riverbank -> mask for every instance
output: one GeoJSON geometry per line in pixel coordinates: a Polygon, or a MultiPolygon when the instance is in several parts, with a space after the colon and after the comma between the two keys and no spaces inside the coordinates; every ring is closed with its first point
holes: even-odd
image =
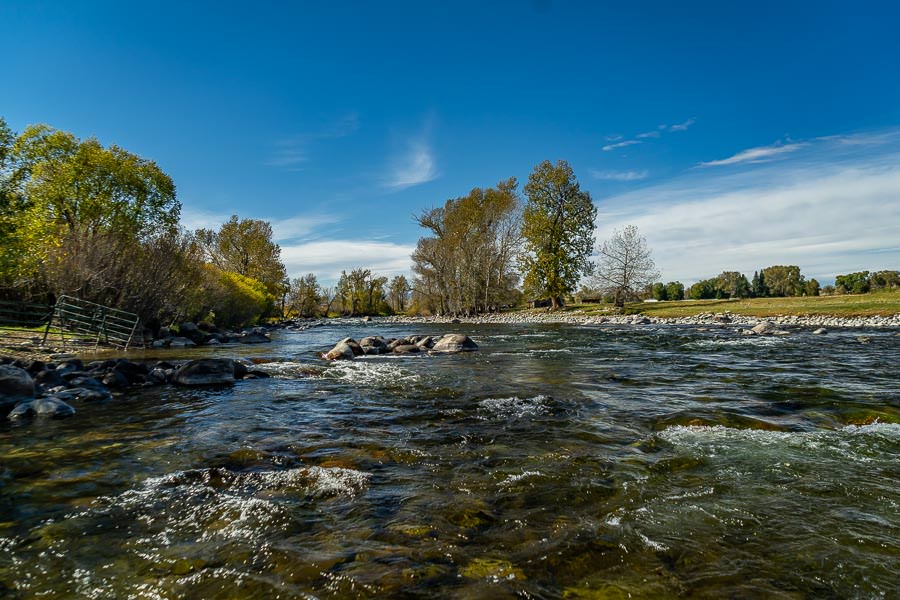
{"type": "Polygon", "coordinates": [[[851,328],[855,327],[900,328],[900,314],[889,316],[871,316],[843,317],[824,315],[775,315],[767,317],[758,317],[722,312],[718,313],[706,312],[684,317],[658,317],[641,314],[599,316],[593,313],[572,311],[549,312],[544,309],[503,313],[484,314],[473,317],[421,317],[397,316],[374,318],[373,322],[398,324],[433,323],[506,324],[635,325],[694,325],[698,326],[727,325],[738,327],[752,327],[766,320],[777,325],[815,328],[830,327],[851,328]]]}

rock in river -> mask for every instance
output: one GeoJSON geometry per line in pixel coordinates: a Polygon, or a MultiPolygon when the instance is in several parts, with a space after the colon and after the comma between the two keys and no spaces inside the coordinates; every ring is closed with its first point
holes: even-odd
{"type": "Polygon", "coordinates": [[[173,377],[173,383],[186,386],[219,385],[235,383],[235,366],[232,359],[202,359],[200,360],[192,360],[178,368],[173,377]]]}
{"type": "Polygon", "coordinates": [[[433,352],[452,353],[458,352],[473,351],[478,349],[477,344],[466,335],[462,334],[446,334],[435,342],[432,350],[433,352]]]}
{"type": "Polygon", "coordinates": [[[54,418],[62,418],[74,415],[76,410],[73,407],[59,399],[52,397],[46,397],[32,400],[18,404],[10,413],[7,418],[14,420],[31,416],[38,416],[54,418]]]}

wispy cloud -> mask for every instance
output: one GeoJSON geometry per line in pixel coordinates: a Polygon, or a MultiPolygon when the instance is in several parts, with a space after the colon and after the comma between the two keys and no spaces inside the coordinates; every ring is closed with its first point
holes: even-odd
{"type": "Polygon", "coordinates": [[[602,150],[606,152],[638,144],[654,139],[660,138],[664,132],[676,132],[685,131],[696,122],[696,118],[690,118],[681,123],[672,125],[662,124],[655,129],[636,134],[633,139],[624,139],[620,134],[608,135],[604,138],[608,142],[616,142],[603,145],[602,150]]]}
{"type": "Polygon", "coordinates": [[[847,145],[834,138],[809,140],[803,150],[778,161],[761,164],[737,163],[735,170],[693,170],[675,180],[598,201],[598,240],[607,239],[614,229],[635,223],[648,240],[657,263],[666,280],[680,280],[686,283],[713,276],[724,270],[739,270],[751,276],[754,270],[774,264],[798,264],[806,276],[829,282],[836,274],[865,269],[888,269],[900,264],[900,239],[896,236],[900,218],[900,131],[894,131],[877,145],[847,145]]]}
{"type": "Polygon", "coordinates": [[[602,147],[602,151],[606,152],[625,147],[643,143],[638,140],[627,140],[620,142],[606,145],[602,147]]]}
{"type": "Polygon", "coordinates": [[[359,115],[355,112],[350,112],[329,123],[325,124],[317,131],[298,134],[289,136],[275,142],[274,149],[268,159],[264,160],[265,165],[287,171],[297,171],[301,165],[309,160],[310,154],[310,148],[315,142],[323,140],[341,138],[351,135],[359,129],[359,115]]]}
{"type": "Polygon", "coordinates": [[[678,124],[674,124],[668,127],[668,130],[672,132],[686,131],[690,126],[697,122],[695,118],[690,118],[682,123],[678,124]]]}
{"type": "Polygon", "coordinates": [[[388,276],[409,273],[411,266],[410,256],[416,247],[386,241],[350,239],[335,239],[324,241],[316,241],[292,245],[281,245],[281,256],[290,276],[295,277],[311,272],[316,274],[323,285],[333,285],[339,277],[341,271],[359,267],[368,268],[380,275],[388,276]]]}
{"type": "Polygon", "coordinates": [[[273,219],[269,221],[272,227],[274,240],[280,243],[295,241],[299,239],[306,238],[319,230],[322,226],[334,224],[340,222],[341,218],[336,215],[327,214],[313,214],[309,215],[299,215],[282,219],[273,219]]]}
{"type": "Polygon", "coordinates": [[[787,143],[789,144],[778,143],[771,145],[752,148],[744,150],[728,158],[699,163],[699,167],[725,166],[746,163],[757,163],[766,162],[777,159],[783,155],[794,152],[806,146],[808,144],[802,143],[787,143]]]}
{"type": "Polygon", "coordinates": [[[401,149],[391,160],[388,177],[383,181],[384,187],[391,191],[397,191],[428,182],[437,178],[439,174],[435,156],[429,140],[430,122],[427,123],[423,132],[415,136],[406,138],[401,144],[401,149]]]}
{"type": "Polygon", "coordinates": [[[646,170],[614,171],[608,171],[592,170],[591,173],[594,178],[602,180],[623,181],[621,182],[636,181],[646,179],[650,173],[646,170]]]}

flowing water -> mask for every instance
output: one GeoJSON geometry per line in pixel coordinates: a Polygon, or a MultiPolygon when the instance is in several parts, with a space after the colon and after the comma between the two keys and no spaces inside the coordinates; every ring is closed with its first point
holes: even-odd
{"type": "Polygon", "coordinates": [[[900,597],[900,338],[892,331],[844,330],[817,337],[802,331],[783,337],[741,337],[733,331],[690,327],[454,326],[479,342],[480,352],[448,356],[382,356],[326,364],[316,354],[346,336],[440,333],[449,326],[390,326],[369,324],[279,333],[272,345],[167,353],[159,356],[248,356],[274,376],[219,389],[160,388],[118,397],[105,404],[83,405],[72,419],[0,426],[0,596],[15,598],[248,598],[439,597],[466,598],[874,598],[900,597]]]}

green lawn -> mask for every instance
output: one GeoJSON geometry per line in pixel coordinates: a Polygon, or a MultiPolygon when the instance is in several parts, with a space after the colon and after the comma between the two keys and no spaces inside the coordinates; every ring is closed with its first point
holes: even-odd
{"type": "MultiPolygon", "coordinates": [[[[892,316],[900,313],[900,291],[854,295],[843,295],[814,297],[760,298],[737,300],[703,300],[669,301],[654,303],[631,303],[625,306],[625,314],[641,314],[654,317],[686,317],[704,313],[719,313],[727,311],[736,314],[758,317],[797,315],[823,315],[843,317],[864,316],[892,316]]],[[[600,315],[610,314],[611,306],[603,304],[577,304],[566,306],[566,311],[600,315]]]]}

